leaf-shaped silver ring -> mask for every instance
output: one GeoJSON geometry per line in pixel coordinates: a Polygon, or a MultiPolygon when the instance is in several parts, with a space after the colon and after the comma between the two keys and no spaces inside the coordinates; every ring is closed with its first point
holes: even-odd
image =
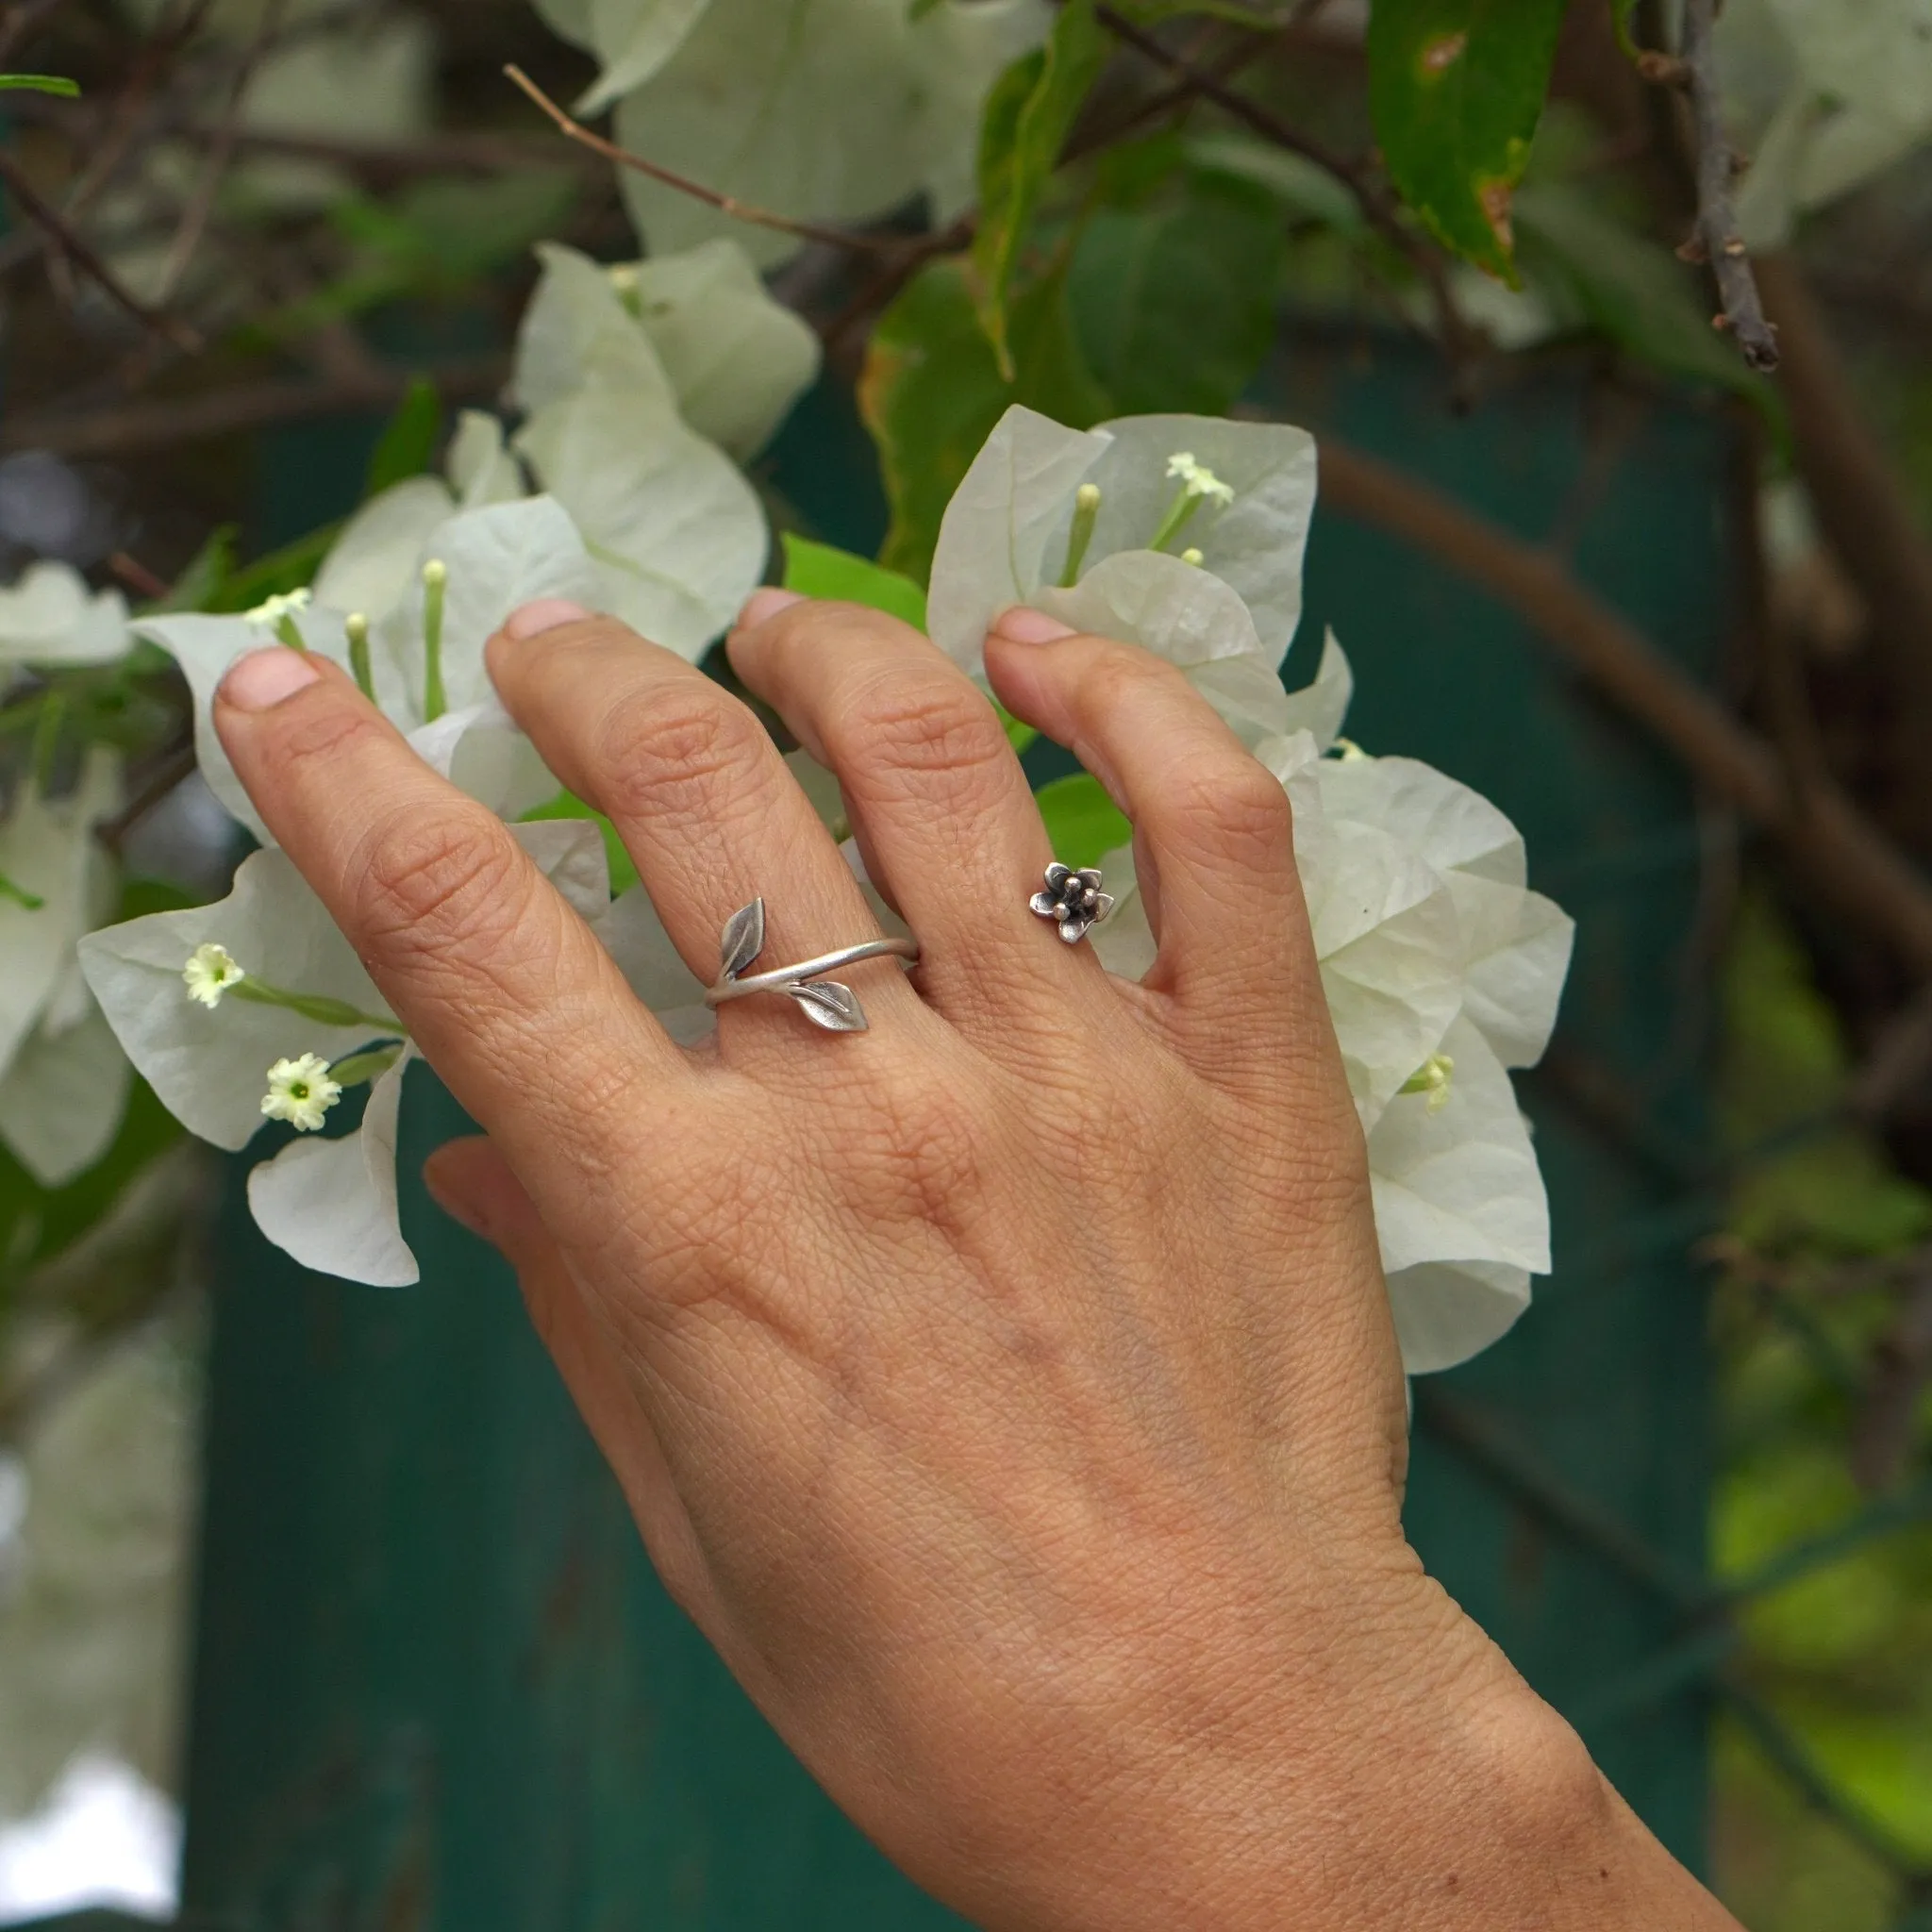
{"type": "Polygon", "coordinates": [[[823,976],[844,966],[877,958],[895,957],[917,962],[919,944],[909,938],[892,938],[861,942],[783,968],[747,976],[747,972],[764,947],[764,904],[760,898],[734,913],[722,931],[720,980],[706,992],[706,1005],[715,1008],[729,1001],[767,991],[789,995],[812,1024],[833,1032],[867,1031],[868,1024],[862,1006],[850,988],[823,976]]]}

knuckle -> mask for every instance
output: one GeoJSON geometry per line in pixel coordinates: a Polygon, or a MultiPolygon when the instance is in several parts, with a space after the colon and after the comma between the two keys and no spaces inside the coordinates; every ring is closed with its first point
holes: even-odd
{"type": "Polygon", "coordinates": [[[341,701],[300,703],[273,709],[268,714],[272,758],[284,772],[297,773],[314,767],[329,773],[340,771],[347,761],[371,749],[387,745],[393,750],[393,733],[380,718],[359,704],[341,701]]]}
{"type": "Polygon", "coordinates": [[[879,1082],[851,1131],[859,1142],[859,1157],[851,1163],[852,1209],[875,1224],[957,1229],[971,1222],[984,1194],[993,1152],[982,1112],[968,1095],[920,1077],[879,1082]]]}
{"type": "Polygon", "coordinates": [[[1256,871],[1278,870],[1292,862],[1292,811],[1285,788],[1257,760],[1243,755],[1197,763],[1176,779],[1169,808],[1196,842],[1221,858],[1235,861],[1256,871]]]}
{"type": "Polygon", "coordinates": [[[722,804],[741,804],[766,760],[767,741],[761,725],[746,707],[720,691],[680,683],[677,687],[627,697],[613,707],[602,728],[596,750],[596,784],[607,808],[616,819],[716,820],[722,804]]]}
{"type": "Polygon", "coordinates": [[[1079,676],[1081,706],[1093,720],[1101,719],[1125,699],[1191,704],[1199,700],[1179,669],[1140,646],[1101,639],[1095,641],[1079,676]]]}
{"type": "Polygon", "coordinates": [[[388,953],[428,953],[506,939],[520,924],[528,903],[532,873],[521,851],[495,822],[478,823],[464,815],[403,810],[381,825],[368,842],[359,870],[358,925],[369,943],[388,953]]]}
{"type": "Polygon", "coordinates": [[[1003,784],[1010,749],[990,706],[966,683],[949,678],[906,675],[901,666],[866,678],[839,708],[832,735],[856,784],[900,792],[908,777],[928,791],[935,780],[953,781],[943,788],[955,803],[960,791],[983,791],[1003,784]]]}

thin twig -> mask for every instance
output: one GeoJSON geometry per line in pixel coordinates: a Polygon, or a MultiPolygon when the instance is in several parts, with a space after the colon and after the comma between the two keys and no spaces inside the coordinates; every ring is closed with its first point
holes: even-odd
{"type": "Polygon", "coordinates": [[[25,38],[63,4],[66,0],[22,0],[22,4],[11,7],[0,24],[0,65],[4,65],[25,38]]]}
{"type": "Polygon", "coordinates": [[[1918,1431],[1921,1398],[1932,1375],[1932,1268],[1922,1258],[1892,1319],[1874,1347],[1869,1383],[1853,1439],[1851,1463],[1856,1479],[1869,1491],[1886,1488],[1902,1474],[1918,1431]]]}
{"type": "Polygon", "coordinates": [[[1444,344],[1452,358],[1459,363],[1480,349],[1483,341],[1459,310],[1442,260],[1435,250],[1403,220],[1397,207],[1367,171],[1212,75],[1197,69],[1105,2],[1096,8],[1096,18],[1120,41],[1266,140],[1314,163],[1351,190],[1371,225],[1410,262],[1427,287],[1444,344]]]}
{"type": "Polygon", "coordinates": [[[1778,841],[1790,860],[1825,898],[1890,943],[1912,969],[1932,975],[1932,888],[1911,861],[1833,785],[1822,781],[1794,795],[1774,749],[1653,648],[1640,631],[1577,582],[1553,555],[1501,529],[1438,491],[1328,438],[1322,444],[1322,482],[1329,503],[1404,538],[1512,608],[1587,676],[1600,692],[1667,744],[1707,784],[1778,841]]]}
{"type": "Polygon", "coordinates": [[[117,815],[96,825],[94,837],[104,848],[118,858],[129,835],[198,768],[195,750],[192,742],[175,747],[167,755],[139,791],[117,815]]]}
{"type": "Polygon", "coordinates": [[[234,155],[236,137],[247,91],[278,27],[288,0],[267,0],[258,27],[235,67],[222,116],[195,189],[185,208],[160,275],[158,290],[163,301],[170,297],[185,274],[200,243],[234,155]]]}
{"type": "Polygon", "coordinates": [[[899,257],[919,244],[915,240],[865,234],[792,219],[754,206],[693,181],[613,143],[574,119],[517,65],[507,65],[503,73],[571,140],[622,167],[630,169],[711,207],[736,220],[857,254],[899,257]]]}
{"type": "Polygon", "coordinates": [[[59,211],[42,198],[12,157],[0,150],[0,176],[24,212],[44,231],[52,246],[98,286],[119,307],[144,328],[188,354],[198,353],[203,346],[201,336],[179,320],[151,308],[136,297],[59,211]]]}
{"type": "Polygon", "coordinates": [[[1694,132],[1698,211],[1694,243],[1709,262],[1723,306],[1716,324],[1733,334],[1748,365],[1766,374],[1777,368],[1777,330],[1766,318],[1746,248],[1739,230],[1732,197],[1735,158],[1725,134],[1720,79],[1716,68],[1713,35],[1716,0],[1685,0],[1682,44],[1694,132]]]}
{"type": "MultiPolygon", "coordinates": [[[[115,405],[92,411],[55,411],[0,420],[0,449],[35,448],[72,458],[97,458],[155,449],[290,423],[312,420],[350,409],[391,408],[410,388],[412,373],[382,370],[356,381],[274,380],[237,386],[192,396],[115,405]]],[[[490,357],[443,365],[429,372],[441,393],[450,402],[490,398],[500,391],[509,370],[504,358],[490,357]]]]}
{"type": "Polygon", "coordinates": [[[108,559],[108,570],[119,581],[139,595],[152,600],[165,597],[171,589],[165,580],[128,552],[116,550],[108,559]]]}

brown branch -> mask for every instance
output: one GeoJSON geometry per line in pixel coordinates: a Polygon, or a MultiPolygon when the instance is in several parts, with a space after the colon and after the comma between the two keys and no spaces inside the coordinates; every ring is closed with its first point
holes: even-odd
{"type": "Polygon", "coordinates": [[[1208,101],[1272,143],[1309,160],[1351,190],[1371,225],[1408,260],[1427,288],[1444,344],[1454,361],[1462,362],[1484,347],[1483,339],[1460,313],[1441,257],[1403,220],[1396,204],[1362,168],[1212,75],[1197,69],[1104,1],[1096,8],[1096,18],[1121,42],[1164,70],[1194,94],[1208,101]]]}
{"type": "Polygon", "coordinates": [[[59,211],[42,198],[12,157],[0,150],[0,175],[25,214],[38,225],[57,251],[97,285],[120,308],[144,328],[185,353],[195,354],[204,346],[200,335],[179,320],[147,307],[136,297],[59,211]]]}
{"type": "Polygon", "coordinates": [[[202,239],[234,156],[236,137],[246,92],[278,28],[288,0],[267,0],[258,25],[234,69],[223,112],[200,176],[183,212],[162,270],[158,286],[163,300],[171,296],[184,275],[202,239]]]}
{"type": "Polygon", "coordinates": [[[749,204],[691,180],[608,141],[574,119],[517,66],[510,63],[502,71],[568,138],[616,165],[632,170],[709,206],[734,219],[822,244],[859,254],[899,257],[917,244],[906,238],[869,235],[792,219],[749,204]]]}
{"type": "Polygon", "coordinates": [[[1329,438],[1321,444],[1322,480],[1328,501],[1346,511],[1402,537],[1511,608],[1617,706],[1673,749],[1699,778],[1779,842],[1789,859],[1823,896],[1890,943],[1915,971],[1932,974],[1932,888],[1905,856],[1834,787],[1824,783],[1794,793],[1774,748],[1656,651],[1639,630],[1574,580],[1555,557],[1488,522],[1436,490],[1329,438]]]}
{"type": "MultiPolygon", "coordinates": [[[[325,381],[276,380],[258,382],[186,397],[118,405],[87,412],[54,411],[0,421],[0,448],[41,448],[70,458],[104,457],[158,448],[285,424],[320,418],[348,409],[392,408],[409,389],[412,374],[375,369],[363,378],[325,381]]],[[[452,401],[484,400],[499,392],[508,372],[503,358],[491,357],[443,365],[430,373],[441,394],[452,401]]]]}
{"type": "Polygon", "coordinates": [[[27,36],[63,4],[66,0],[21,0],[21,4],[9,8],[4,19],[0,21],[0,66],[5,63],[27,36]]]}
{"type": "MultiPolygon", "coordinates": [[[[1880,440],[1874,432],[1797,259],[1777,252],[1757,264],[1763,292],[1779,327],[1783,355],[1779,375],[1799,463],[1823,536],[1863,595],[1893,675],[1897,733],[1890,762],[1905,786],[1923,791],[1926,734],[1932,727],[1932,550],[1880,440]]],[[[1912,828],[1932,843],[1932,805],[1919,809],[1912,828]]]]}
{"type": "Polygon", "coordinates": [[[197,769],[197,757],[192,741],[170,751],[142,788],[118,815],[96,825],[94,835],[99,843],[118,859],[127,838],[167,797],[197,769]]]}
{"type": "Polygon", "coordinates": [[[1766,319],[1746,247],[1740,234],[1732,200],[1735,159],[1724,130],[1720,79],[1716,70],[1713,31],[1716,0],[1685,0],[1681,64],[1687,70],[1694,139],[1698,208],[1695,247],[1708,260],[1723,306],[1716,324],[1733,334],[1748,365],[1761,372],[1775,370],[1779,359],[1776,328],[1766,319]]]}
{"type": "Polygon", "coordinates": [[[1851,1463],[1855,1478],[1868,1491],[1883,1490],[1902,1474],[1917,1434],[1921,1398],[1932,1376],[1932,1268],[1922,1255],[1892,1319],[1874,1347],[1864,1403],[1853,1435],[1851,1463]]]}
{"type": "MultiPolygon", "coordinates": [[[[515,172],[543,165],[591,169],[592,157],[558,148],[547,138],[459,133],[437,135],[416,142],[373,143],[242,127],[236,131],[236,145],[244,151],[323,162],[378,178],[406,179],[427,174],[515,172]]],[[[184,131],[191,142],[212,139],[214,129],[192,127],[184,131]]]]}

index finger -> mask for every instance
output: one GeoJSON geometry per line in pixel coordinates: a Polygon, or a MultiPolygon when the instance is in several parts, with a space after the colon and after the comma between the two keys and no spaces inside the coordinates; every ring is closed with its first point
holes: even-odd
{"type": "Polygon", "coordinates": [[[612,958],[494,815],[431,771],[341,670],[320,658],[273,645],[240,658],[218,691],[213,718],[225,748],[271,832],[323,901],[416,1041],[463,1106],[492,1134],[532,1188],[600,1172],[611,1159],[610,1112],[637,1117],[633,1086],[640,1075],[658,1084],[691,1078],[685,1058],[630,991],[612,958]]]}

